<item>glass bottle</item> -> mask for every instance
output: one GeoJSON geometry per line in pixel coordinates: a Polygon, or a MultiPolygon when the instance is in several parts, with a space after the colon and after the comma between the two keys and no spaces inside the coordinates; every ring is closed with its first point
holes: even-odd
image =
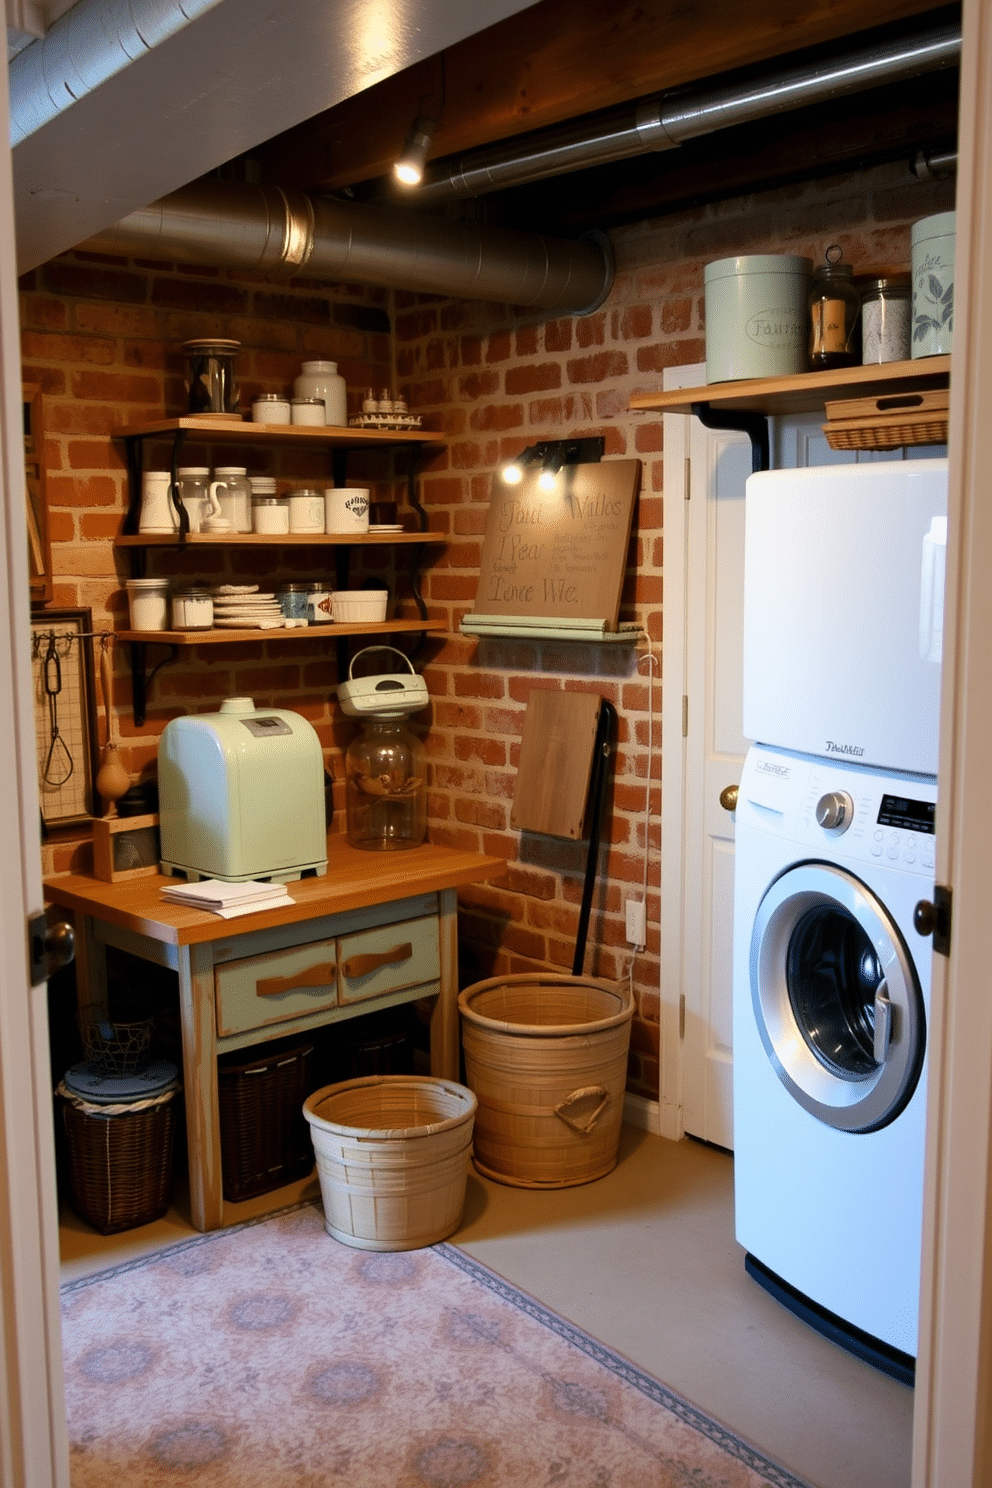
{"type": "Polygon", "coordinates": [[[348,841],[355,847],[376,850],[394,850],[417,846],[425,840],[427,827],[425,755],[423,744],[407,727],[405,718],[388,718],[372,716],[362,720],[362,730],[352,741],[346,753],[346,800],[348,841]]]}
{"type": "Polygon", "coordinates": [[[842,248],[835,244],[826,249],[825,262],[816,269],[809,297],[810,336],[809,343],[809,364],[812,371],[856,365],[861,361],[857,333],[862,298],[853,282],[852,266],[841,262],[842,248]]]}
{"type": "Polygon", "coordinates": [[[877,364],[911,359],[911,284],[908,274],[874,278],[862,289],[862,359],[864,364],[877,364]]]}

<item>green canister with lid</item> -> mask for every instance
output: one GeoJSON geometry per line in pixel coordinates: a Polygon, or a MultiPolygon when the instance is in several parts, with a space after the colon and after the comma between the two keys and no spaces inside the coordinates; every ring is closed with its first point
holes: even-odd
{"type": "Polygon", "coordinates": [[[806,371],[808,296],[813,267],[811,259],[796,255],[749,255],[717,260],[705,266],[706,383],[796,374],[806,371]]]}

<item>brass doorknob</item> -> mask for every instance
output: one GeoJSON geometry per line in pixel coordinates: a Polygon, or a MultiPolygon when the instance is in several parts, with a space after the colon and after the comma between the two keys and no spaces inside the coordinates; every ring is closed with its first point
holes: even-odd
{"type": "Polygon", "coordinates": [[[738,801],[739,786],[736,784],[732,784],[725,787],[720,793],[719,800],[720,804],[726,811],[731,812],[735,811],[738,801]]]}

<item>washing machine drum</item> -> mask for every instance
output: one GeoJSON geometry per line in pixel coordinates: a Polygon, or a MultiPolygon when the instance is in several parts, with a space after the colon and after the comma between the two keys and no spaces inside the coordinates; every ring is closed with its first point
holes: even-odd
{"type": "Polygon", "coordinates": [[[756,914],[751,943],[750,972],[753,1011],[764,1048],[782,1084],[804,1109],[829,1126],[855,1133],[873,1132],[893,1121],[910,1100],[923,1068],[926,1028],[924,1002],[913,962],[896,924],[870,889],[854,876],[831,864],[808,862],[792,866],[768,887],[756,914]]]}

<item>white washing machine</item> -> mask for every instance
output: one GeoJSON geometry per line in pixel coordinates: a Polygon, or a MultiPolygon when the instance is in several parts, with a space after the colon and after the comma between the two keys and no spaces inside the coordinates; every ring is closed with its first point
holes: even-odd
{"type": "Polygon", "coordinates": [[[932,944],[914,928],[914,907],[933,896],[935,781],[931,776],[898,774],[755,745],[745,763],[737,804],[734,954],[734,1039],[736,1232],[752,1275],[808,1322],[897,1377],[911,1382],[917,1341],[926,1097],[926,1052],[932,944]]]}

